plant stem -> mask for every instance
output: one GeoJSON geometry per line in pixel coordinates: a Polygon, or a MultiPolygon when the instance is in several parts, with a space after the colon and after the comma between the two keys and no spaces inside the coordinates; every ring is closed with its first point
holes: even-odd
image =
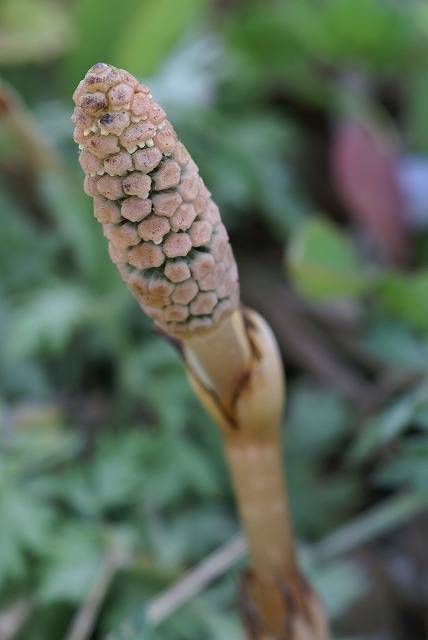
{"type": "Polygon", "coordinates": [[[62,166],[62,161],[54,149],[48,143],[42,133],[37,123],[16,92],[4,82],[0,80],[0,119],[10,131],[25,152],[27,160],[35,170],[59,168],[58,167],[62,166]]]}
{"type": "Polygon", "coordinates": [[[99,62],[91,68],[74,93],[75,109],[72,117],[76,127],[74,138],[81,150],[79,161],[86,174],[85,191],[94,198],[94,211],[109,242],[110,254],[122,277],[142,308],[164,332],[177,342],[183,355],[190,381],[200,400],[221,429],[238,505],[248,540],[253,568],[245,583],[247,596],[257,619],[257,628],[250,631],[252,639],[263,640],[269,635],[288,640],[304,640],[325,635],[317,600],[297,572],[280,455],[280,427],[284,401],[284,376],[277,346],[270,328],[256,313],[240,308],[238,272],[228,237],[217,207],[198,173],[198,168],[176,135],[163,110],[153,100],[148,88],[124,71],[99,62]]]}
{"type": "Polygon", "coordinates": [[[321,610],[315,597],[298,573],[285,488],[280,442],[280,427],[284,401],[284,379],[280,357],[274,337],[264,320],[252,310],[237,311],[223,319],[218,328],[197,341],[193,337],[181,341],[191,383],[201,402],[219,424],[224,438],[225,452],[230,471],[238,508],[247,539],[251,564],[251,571],[246,582],[246,596],[256,611],[258,630],[251,632],[251,637],[261,640],[271,637],[296,639],[293,629],[303,624],[304,628],[302,639],[327,637],[321,610]],[[203,338],[207,346],[200,348],[203,338]]]}
{"type": "Polygon", "coordinates": [[[226,452],[242,523],[246,534],[251,562],[251,572],[255,598],[263,618],[269,621],[269,625],[278,632],[283,632],[285,614],[284,607],[284,595],[280,585],[295,583],[297,572],[286,496],[283,481],[283,471],[279,453],[279,442],[256,442],[240,441],[239,435],[226,440],[226,452]]]}
{"type": "MultiPolygon", "coordinates": [[[[227,420],[234,420],[234,410],[233,406],[236,399],[236,387],[243,382],[248,375],[253,357],[250,343],[245,329],[243,316],[241,310],[237,309],[231,314],[227,316],[217,325],[208,331],[194,334],[182,341],[183,352],[187,367],[198,380],[217,400],[227,420]]],[[[220,418],[222,424],[224,419],[220,418]]]]}
{"type": "MultiPolygon", "coordinates": [[[[375,540],[379,537],[392,531],[428,509],[428,491],[423,491],[419,493],[399,495],[389,499],[375,508],[368,510],[326,536],[318,542],[303,547],[299,552],[299,563],[309,567],[322,565],[356,549],[361,545],[375,540]]],[[[248,550],[246,540],[242,535],[238,534],[218,548],[194,567],[190,569],[176,582],[146,603],[143,616],[151,627],[157,626],[192,598],[198,594],[213,581],[229,570],[246,556],[248,550]]],[[[133,624],[128,620],[127,625],[133,624]]]]}
{"type": "Polygon", "coordinates": [[[14,640],[20,633],[31,613],[32,607],[31,600],[21,599],[10,605],[7,609],[0,611],[0,640],[14,640]]]}
{"type": "Polygon", "coordinates": [[[239,558],[244,556],[246,549],[246,544],[243,536],[239,535],[226,543],[203,560],[195,567],[191,569],[174,584],[148,602],[145,608],[146,619],[151,626],[156,626],[171,615],[176,609],[198,594],[214,579],[231,567],[239,558]]]}
{"type": "Polygon", "coordinates": [[[428,510],[428,490],[394,496],[357,516],[343,526],[329,534],[312,546],[310,555],[313,561],[318,563],[325,562],[344,554],[380,536],[388,533],[395,528],[403,524],[420,513],[428,510]]]}
{"type": "Polygon", "coordinates": [[[289,579],[294,577],[295,569],[294,552],[286,496],[283,484],[283,472],[277,443],[239,442],[231,438],[226,443],[226,453],[234,485],[242,522],[247,535],[254,574],[264,582],[271,582],[273,576],[282,574],[289,579]]]}
{"type": "Polygon", "coordinates": [[[107,554],[104,559],[98,573],[95,578],[81,607],[72,621],[66,636],[65,640],[87,640],[90,638],[106,595],[119,568],[120,564],[117,559],[113,554],[107,554]]]}

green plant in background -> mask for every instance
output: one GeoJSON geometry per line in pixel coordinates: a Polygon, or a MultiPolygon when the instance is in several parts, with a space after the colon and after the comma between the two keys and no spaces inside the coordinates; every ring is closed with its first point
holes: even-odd
{"type": "MultiPolygon", "coordinates": [[[[178,357],[155,336],[116,276],[82,191],[71,138],[69,93],[94,59],[109,59],[149,78],[155,95],[166,105],[224,215],[238,258],[243,300],[263,313],[275,331],[290,376],[284,448],[301,563],[329,611],[335,637],[424,638],[425,633],[426,443],[426,326],[424,276],[427,265],[423,206],[416,227],[412,221],[413,203],[395,195],[403,155],[426,152],[426,56],[427,16],[424,2],[393,3],[384,1],[306,2],[272,3],[269,11],[258,3],[189,3],[183,13],[175,2],[144,3],[145,24],[158,24],[160,12],[169,12],[168,35],[140,27],[144,37],[128,40],[127,60],[118,57],[131,25],[138,31],[141,15],[129,1],[126,20],[118,20],[116,4],[107,0],[101,13],[96,3],[72,2],[57,10],[69,36],[57,40],[63,48],[0,60],[0,72],[29,108],[33,132],[48,145],[44,158],[55,158],[55,167],[42,168],[5,116],[2,90],[0,126],[0,255],[1,535],[6,540],[1,557],[0,628],[4,636],[28,638],[65,637],[72,621],[85,607],[113,557],[118,567],[93,616],[93,638],[103,638],[127,620],[142,628],[142,602],[155,596],[238,532],[218,436],[213,429],[199,430],[204,416],[189,396],[178,357]],[[378,222],[379,202],[384,222],[393,206],[398,226],[378,222]],[[149,50],[157,53],[148,71],[141,66],[149,50]],[[322,275],[322,295],[310,281],[322,275]],[[285,249],[286,271],[278,269],[285,249]]],[[[145,638],[242,638],[234,610],[235,575],[221,564],[216,582],[204,588],[155,628],[146,627],[145,638]]],[[[56,15],[40,1],[27,2],[1,2],[2,22],[19,43],[31,15],[35,47],[46,41],[56,15]]],[[[231,546],[237,563],[244,549],[231,546]]]]}

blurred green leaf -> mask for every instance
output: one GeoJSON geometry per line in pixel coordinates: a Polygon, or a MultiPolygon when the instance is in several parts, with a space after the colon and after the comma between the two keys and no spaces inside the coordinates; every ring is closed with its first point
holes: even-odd
{"type": "Polygon", "coordinates": [[[316,19],[316,1],[311,0],[301,3],[306,10],[292,12],[291,24],[295,15],[300,19],[299,25],[306,44],[313,43],[314,49],[331,60],[343,63],[363,62],[370,68],[382,66],[393,69],[394,65],[406,63],[406,57],[412,55],[418,43],[418,35],[411,18],[411,13],[398,5],[376,0],[350,0],[346,2],[339,0],[329,0],[316,19]],[[311,21],[312,33],[303,32],[305,20],[311,21]]]}
{"type": "Polygon", "coordinates": [[[352,463],[361,463],[377,453],[386,445],[395,439],[407,429],[409,429],[422,411],[426,409],[428,402],[428,388],[424,385],[402,396],[399,400],[393,402],[385,409],[381,411],[367,421],[347,456],[352,463]]]}
{"type": "Polygon", "coordinates": [[[160,424],[169,429],[176,429],[183,425],[189,414],[189,405],[197,406],[192,396],[185,376],[183,363],[168,343],[158,337],[153,336],[151,340],[132,350],[122,361],[122,374],[125,388],[137,398],[143,398],[158,416],[160,424]],[[158,383],[162,378],[162,385],[158,383]]]}
{"type": "Polygon", "coordinates": [[[39,234],[36,221],[30,218],[22,205],[5,190],[1,190],[3,186],[0,182],[0,213],[2,228],[0,236],[0,290],[13,299],[19,294],[46,283],[47,275],[54,270],[55,257],[59,248],[57,239],[51,233],[39,234]],[[37,233],[37,242],[33,242],[37,233]]]}
{"type": "Polygon", "coordinates": [[[292,148],[293,140],[292,130],[271,111],[263,114],[249,110],[240,112],[232,118],[229,112],[225,111],[195,113],[189,122],[189,115],[186,110],[186,123],[183,123],[183,139],[200,165],[201,173],[212,191],[214,199],[221,209],[227,227],[233,230],[238,229],[250,215],[257,215],[260,222],[269,225],[275,238],[285,240],[289,231],[299,223],[303,216],[303,209],[294,191],[292,174],[289,166],[285,166],[283,161],[284,151],[292,148]]]}
{"type": "Polygon", "coordinates": [[[77,286],[71,285],[67,287],[63,286],[41,290],[17,310],[14,315],[14,321],[9,330],[6,357],[14,360],[33,355],[42,350],[57,352],[63,348],[74,330],[83,324],[93,311],[88,293],[83,289],[77,286]]]}
{"type": "MultiPolygon", "coordinates": [[[[79,452],[80,444],[76,433],[74,433],[60,425],[58,411],[53,407],[45,407],[29,404],[17,408],[11,418],[14,431],[13,438],[8,438],[0,432],[0,446],[3,445],[5,453],[10,459],[16,459],[19,465],[23,465],[32,476],[38,472],[50,469],[73,458],[79,452]]],[[[32,482],[38,491],[38,481],[37,477],[32,482]]]]}
{"type": "MultiPolygon", "coordinates": [[[[236,529],[237,523],[220,435],[190,393],[180,358],[166,342],[152,335],[152,323],[142,315],[107,256],[107,245],[83,189],[76,149],[71,140],[71,93],[88,68],[102,59],[150,78],[153,94],[167,108],[177,130],[199,166],[245,261],[268,250],[274,260],[286,242],[299,249],[291,262],[291,276],[303,292],[318,301],[358,297],[358,324],[336,336],[326,316],[310,314],[337,352],[365,383],[370,396],[371,381],[387,393],[381,407],[362,419],[360,405],[321,385],[299,360],[289,368],[288,415],[284,449],[295,527],[299,537],[328,536],[306,547],[316,583],[340,629],[349,627],[346,608],[357,600],[363,581],[356,565],[336,559],[366,544],[365,556],[381,562],[385,547],[393,563],[403,548],[413,562],[416,557],[398,528],[426,510],[428,408],[425,385],[428,369],[424,230],[413,230],[408,264],[391,273],[371,245],[361,265],[349,232],[320,217],[305,222],[306,213],[324,207],[336,186],[327,166],[331,125],[350,113],[388,129],[404,154],[425,149],[425,78],[428,13],[424,1],[356,0],[292,0],[267,3],[149,0],[55,3],[51,0],[0,0],[0,52],[13,41],[6,54],[21,64],[3,68],[2,75],[24,95],[39,132],[55,146],[59,168],[42,174],[27,167],[25,153],[0,116],[0,280],[0,583],[0,609],[21,594],[31,594],[35,612],[20,634],[24,640],[64,637],[72,610],[83,600],[110,548],[132,551],[132,564],[118,573],[102,607],[93,635],[100,639],[133,611],[143,612],[142,602],[164,588],[236,529]],[[407,389],[394,396],[387,385],[404,379],[407,389]],[[423,491],[401,495],[401,487],[423,487],[423,491]],[[392,497],[384,504],[378,498],[386,492],[392,497]],[[376,544],[382,535],[388,545],[376,544]]],[[[135,638],[241,640],[232,574],[200,594],[153,631],[137,615],[132,622],[135,638]]],[[[415,610],[422,598],[417,589],[410,595],[415,610]]],[[[371,588],[376,576],[366,573],[367,589],[371,588]]],[[[368,151],[363,161],[369,166],[373,155],[368,151]]]]}
{"type": "Polygon", "coordinates": [[[106,0],[101,7],[85,0],[78,0],[76,10],[76,27],[78,35],[78,44],[69,61],[69,78],[74,87],[90,67],[98,62],[105,61],[126,69],[139,77],[146,77],[153,74],[160,66],[172,49],[198,21],[207,5],[207,0],[183,0],[178,4],[172,0],[159,0],[155,2],[128,0],[119,7],[114,0],[106,0]]]}
{"type": "Polygon", "coordinates": [[[63,601],[75,604],[82,601],[96,575],[102,561],[103,550],[103,542],[99,532],[94,526],[75,523],[64,526],[50,542],[46,549],[47,564],[43,572],[43,580],[37,594],[38,599],[45,604],[57,603],[63,601]]]}
{"type": "Polygon", "coordinates": [[[385,311],[409,324],[418,330],[428,331],[428,270],[418,271],[420,272],[408,273],[394,272],[386,273],[378,279],[377,288],[377,300],[381,308],[385,311]]]}
{"type": "Polygon", "coordinates": [[[286,433],[286,446],[290,456],[314,456],[318,458],[324,455],[332,453],[340,447],[343,439],[350,436],[351,415],[350,410],[343,398],[334,390],[312,388],[302,385],[295,385],[290,395],[289,408],[289,422],[286,433]]]}
{"type": "Polygon", "coordinates": [[[411,92],[407,111],[407,123],[412,139],[412,147],[416,152],[428,153],[428,125],[426,115],[428,108],[428,87],[426,81],[426,75],[423,67],[417,67],[409,74],[409,91],[411,92]]]}
{"type": "Polygon", "coordinates": [[[62,488],[62,496],[78,511],[91,517],[98,517],[116,508],[123,508],[126,504],[135,504],[144,488],[145,469],[142,460],[142,454],[145,441],[139,433],[130,433],[127,437],[121,436],[106,438],[100,445],[90,463],[79,468],[75,467],[65,476],[62,488]]]}
{"type": "Polygon", "coordinates": [[[320,597],[328,613],[331,620],[336,620],[345,614],[350,607],[363,597],[367,589],[367,581],[361,569],[356,563],[345,560],[338,560],[325,566],[309,572],[309,577],[312,585],[320,597]]]}
{"type": "Polygon", "coordinates": [[[124,14],[122,19],[120,32],[111,53],[112,57],[116,64],[139,76],[147,76],[152,74],[156,71],[171,49],[183,36],[191,25],[195,23],[207,4],[207,0],[181,0],[179,4],[174,0],[158,0],[154,2],[144,2],[138,3],[134,11],[124,14]]]}
{"type": "Polygon", "coordinates": [[[274,3],[267,12],[264,6],[248,6],[246,11],[238,13],[229,30],[229,35],[232,45],[238,50],[243,72],[251,70],[255,85],[268,82],[269,77],[279,79],[297,95],[304,99],[306,103],[321,103],[329,108],[338,102],[338,96],[332,74],[323,72],[328,69],[343,69],[347,72],[354,67],[357,73],[364,71],[378,73],[382,70],[392,73],[404,67],[413,68],[424,36],[419,28],[418,3],[413,6],[405,6],[377,0],[326,0],[321,5],[315,0],[291,0],[285,9],[281,2],[274,3]]]}
{"type": "Polygon", "coordinates": [[[222,479],[209,455],[207,450],[199,449],[187,438],[182,435],[167,434],[154,436],[147,440],[146,455],[146,463],[148,472],[144,486],[145,494],[153,504],[163,507],[169,506],[179,501],[185,496],[199,496],[205,499],[219,495],[223,486],[222,479]],[[173,450],[174,456],[170,455],[173,450]]]}
{"type": "Polygon", "coordinates": [[[386,364],[391,365],[397,368],[426,372],[428,365],[428,350],[427,346],[414,332],[412,328],[407,326],[403,321],[400,322],[385,315],[379,316],[376,314],[369,320],[367,329],[362,340],[364,347],[368,349],[377,357],[386,364]]]}
{"type": "Polygon", "coordinates": [[[294,284],[305,296],[320,300],[332,300],[340,298],[352,298],[366,291],[369,283],[369,279],[360,266],[357,255],[349,238],[325,220],[314,217],[307,222],[301,225],[292,237],[287,256],[287,265],[294,284]]]}
{"type": "MultiPolygon", "coordinates": [[[[228,536],[232,537],[236,531],[236,523],[221,507],[213,502],[209,505],[207,500],[206,503],[179,513],[174,513],[170,528],[176,537],[180,539],[181,543],[181,557],[185,557],[190,562],[196,562],[212,551],[217,545],[221,545],[228,536]],[[196,537],[192,534],[197,530],[199,535],[196,537]]],[[[162,550],[158,549],[161,556],[162,550]]]]}
{"type": "Polygon", "coordinates": [[[144,489],[145,470],[143,460],[143,456],[146,440],[143,433],[135,431],[117,436],[105,437],[89,461],[79,461],[63,471],[60,484],[53,476],[39,480],[40,488],[49,499],[59,499],[81,517],[99,519],[118,509],[122,509],[137,504],[141,493],[144,489]]]}
{"type": "Polygon", "coordinates": [[[312,461],[297,459],[287,458],[287,469],[288,485],[290,489],[290,499],[293,522],[298,535],[305,537],[317,537],[326,533],[331,526],[337,526],[358,508],[363,496],[361,484],[357,475],[346,471],[337,472],[328,477],[323,477],[312,461]]]}
{"type": "Polygon", "coordinates": [[[144,638],[144,640],[155,640],[154,633],[147,624],[143,607],[140,607],[134,611],[133,615],[120,625],[119,628],[108,634],[105,640],[139,640],[144,638]]]}
{"type": "Polygon", "coordinates": [[[0,495],[0,519],[1,523],[0,530],[0,585],[4,584],[8,579],[14,579],[26,577],[29,570],[28,558],[27,553],[39,553],[49,545],[52,534],[50,510],[39,500],[29,487],[21,486],[6,481],[3,475],[0,461],[0,481],[2,485],[0,495]]]}
{"type": "Polygon", "coordinates": [[[73,14],[76,32],[76,45],[65,65],[66,72],[64,80],[65,89],[70,96],[76,86],[90,67],[99,62],[107,62],[118,66],[117,62],[111,53],[125,23],[124,19],[125,15],[133,16],[142,3],[137,0],[126,0],[119,6],[116,0],[103,0],[102,5],[84,0],[75,0],[73,14]]]}
{"type": "Polygon", "coordinates": [[[141,437],[141,433],[130,433],[126,438],[122,435],[107,439],[102,442],[88,470],[88,477],[86,483],[91,486],[91,492],[96,500],[100,509],[107,510],[133,503],[138,500],[139,496],[144,489],[144,482],[145,470],[142,461],[142,454],[144,450],[145,439],[141,437]]]}
{"type": "Polygon", "coordinates": [[[68,9],[60,3],[49,0],[3,0],[0,4],[0,64],[19,64],[31,62],[49,60],[63,54],[72,45],[73,33],[68,9]]]}
{"type": "Polygon", "coordinates": [[[330,533],[312,547],[311,552],[311,561],[318,563],[323,563],[338,557],[387,534],[427,510],[428,506],[428,492],[425,487],[422,491],[403,493],[394,496],[382,501],[365,511],[353,517],[347,522],[330,533]]]}
{"type": "Polygon", "coordinates": [[[426,435],[412,438],[408,442],[404,443],[395,458],[386,463],[379,468],[374,475],[376,481],[380,486],[395,487],[409,487],[417,491],[425,490],[428,485],[428,439],[426,435]]]}
{"type": "Polygon", "coordinates": [[[99,292],[111,290],[121,281],[114,266],[108,257],[107,244],[93,215],[93,203],[84,193],[80,182],[75,182],[62,172],[45,172],[40,181],[40,189],[50,214],[57,226],[57,231],[71,253],[81,271],[81,276],[87,285],[99,292]]]}

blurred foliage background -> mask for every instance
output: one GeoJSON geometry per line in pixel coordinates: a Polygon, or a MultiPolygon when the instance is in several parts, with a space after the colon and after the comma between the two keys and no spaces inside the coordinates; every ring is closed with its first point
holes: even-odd
{"type": "Polygon", "coordinates": [[[101,639],[127,619],[139,620],[122,638],[236,640],[243,638],[236,610],[237,564],[155,629],[144,628],[144,603],[239,531],[218,434],[190,393],[178,355],[152,329],[108,260],[105,243],[83,190],[70,119],[72,91],[91,65],[102,60],[126,68],[149,84],[193,156],[225,219],[239,263],[243,301],[264,314],[278,336],[288,377],[288,404],[284,424],[284,447],[293,516],[305,570],[325,602],[337,639],[420,640],[428,636],[428,8],[424,0],[156,0],[103,0],[0,0],[0,639],[101,639]],[[71,635],[72,621],[89,607],[97,621],[92,634],[71,635]]]}

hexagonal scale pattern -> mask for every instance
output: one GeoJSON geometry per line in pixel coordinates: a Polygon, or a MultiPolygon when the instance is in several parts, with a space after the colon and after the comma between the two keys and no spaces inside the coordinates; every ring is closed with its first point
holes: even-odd
{"type": "Polygon", "coordinates": [[[125,71],[101,62],[90,69],[72,96],[76,105],[72,117],[75,127],[74,138],[80,149],[80,164],[86,174],[84,186],[85,193],[94,198],[94,212],[109,241],[109,255],[141,307],[165,332],[183,337],[192,332],[209,329],[239,305],[238,274],[226,231],[221,221],[218,209],[198,173],[198,168],[177,136],[162,107],[153,100],[149,88],[125,71]]]}

